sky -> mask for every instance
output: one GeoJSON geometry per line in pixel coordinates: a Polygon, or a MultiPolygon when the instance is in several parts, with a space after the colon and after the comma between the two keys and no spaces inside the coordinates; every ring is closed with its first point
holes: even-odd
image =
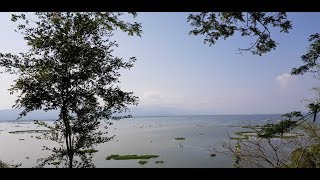
{"type": "MultiPolygon", "coordinates": [[[[139,97],[139,108],[169,109],[173,112],[184,114],[251,114],[256,113],[263,114],[284,113],[296,110],[301,111],[306,111],[304,99],[313,97],[311,88],[319,84],[311,75],[293,76],[289,74],[292,68],[302,65],[301,57],[307,50],[309,44],[307,40],[309,35],[317,32],[320,28],[320,13],[288,13],[288,18],[292,20],[293,28],[288,35],[273,31],[272,37],[279,43],[276,50],[261,56],[253,55],[249,53],[237,54],[237,49],[246,47],[255,39],[244,39],[239,36],[235,36],[226,40],[221,39],[214,45],[210,47],[203,43],[203,36],[189,36],[188,32],[192,29],[187,19],[189,13],[181,12],[166,13],[162,12],[146,12],[138,13],[138,17],[129,19],[142,23],[142,37],[129,37],[126,33],[116,32],[114,38],[120,46],[113,52],[120,57],[127,58],[134,56],[138,59],[132,69],[121,71],[120,86],[123,90],[132,92],[139,97]]],[[[10,21],[11,13],[1,12],[0,17],[0,52],[9,52],[16,53],[26,51],[28,48],[22,36],[15,32],[15,24],[10,21]]],[[[10,95],[7,90],[17,76],[5,74],[0,74],[0,109],[11,109],[18,94],[10,95]]]]}

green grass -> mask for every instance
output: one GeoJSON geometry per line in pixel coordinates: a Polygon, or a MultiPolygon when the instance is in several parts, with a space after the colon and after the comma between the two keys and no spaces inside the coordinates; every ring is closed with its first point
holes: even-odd
{"type": "Polygon", "coordinates": [[[182,137],[179,137],[175,138],[175,140],[185,140],[187,138],[182,137]]]}
{"type": "Polygon", "coordinates": [[[143,165],[147,163],[147,161],[144,161],[142,160],[138,162],[139,164],[143,165]]]}
{"type": "Polygon", "coordinates": [[[139,159],[147,159],[160,157],[157,155],[121,155],[123,156],[117,155],[111,155],[107,157],[106,160],[112,160],[110,159],[119,160],[124,160],[139,159]]]}
{"type": "Polygon", "coordinates": [[[155,165],[156,164],[164,163],[164,161],[155,161],[155,165]]]}
{"type": "Polygon", "coordinates": [[[81,150],[81,152],[86,153],[95,153],[99,151],[95,149],[84,149],[86,150],[81,150]]]}

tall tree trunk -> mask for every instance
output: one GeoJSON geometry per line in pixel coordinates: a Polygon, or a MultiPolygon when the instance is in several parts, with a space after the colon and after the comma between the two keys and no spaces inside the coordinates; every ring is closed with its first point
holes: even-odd
{"type": "Polygon", "coordinates": [[[68,153],[69,159],[69,168],[73,168],[73,149],[70,149],[70,152],[68,152],[69,154],[68,153]]]}
{"type": "Polygon", "coordinates": [[[61,108],[61,112],[63,123],[65,127],[65,131],[64,133],[66,144],[68,160],[69,160],[68,164],[69,168],[73,168],[73,151],[71,139],[72,134],[70,124],[70,122],[68,118],[68,112],[66,104],[66,100],[64,98],[63,103],[63,104],[61,108]]]}

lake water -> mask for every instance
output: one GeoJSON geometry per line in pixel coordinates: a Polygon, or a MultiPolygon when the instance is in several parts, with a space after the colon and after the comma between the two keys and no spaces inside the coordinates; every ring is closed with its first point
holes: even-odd
{"type": "MultiPolygon", "coordinates": [[[[208,168],[217,168],[232,167],[233,162],[232,158],[226,156],[218,153],[215,157],[211,157],[208,149],[213,147],[219,150],[223,141],[239,129],[231,126],[238,125],[242,125],[247,123],[260,124],[270,120],[273,121],[279,119],[281,115],[215,115],[211,116],[183,116],[161,117],[139,117],[117,121],[111,121],[115,123],[107,129],[110,136],[115,135],[114,139],[103,144],[98,145],[95,149],[99,150],[94,156],[93,160],[96,167],[121,168],[139,167],[144,168],[208,168]],[[121,155],[130,154],[135,154],[139,155],[146,154],[150,154],[159,155],[159,157],[147,160],[148,164],[140,165],[137,160],[106,160],[106,157],[112,154],[117,154],[121,155]],[[187,138],[184,140],[175,140],[176,137],[182,137],[187,138]],[[155,161],[164,161],[164,164],[155,164],[155,161]]],[[[22,163],[22,167],[33,167],[37,164],[35,159],[48,156],[48,152],[41,150],[43,145],[53,145],[52,141],[40,140],[33,137],[37,134],[30,133],[18,134],[11,134],[10,131],[37,129],[38,127],[31,122],[4,122],[0,123],[0,159],[6,162],[18,163],[22,163]]]]}

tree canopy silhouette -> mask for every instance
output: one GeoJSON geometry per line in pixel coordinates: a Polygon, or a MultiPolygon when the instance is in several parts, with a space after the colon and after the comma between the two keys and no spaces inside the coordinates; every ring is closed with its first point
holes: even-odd
{"type": "MultiPolygon", "coordinates": [[[[239,48],[239,52],[249,51],[254,55],[262,55],[276,49],[277,43],[272,37],[271,29],[275,28],[279,29],[280,33],[289,33],[289,30],[293,28],[290,20],[288,20],[286,12],[203,12],[199,13],[194,13],[189,15],[188,20],[194,28],[188,33],[192,35],[205,35],[204,43],[209,43],[210,46],[216,43],[221,38],[226,39],[238,33],[242,36],[247,36],[255,38],[254,42],[249,48],[239,48]]],[[[320,36],[318,32],[309,36],[309,40],[310,44],[307,53],[300,57],[305,64],[297,68],[293,68],[291,72],[292,75],[301,75],[307,72],[316,72],[317,65],[319,65],[318,61],[320,54],[320,36]]],[[[278,126],[280,127],[268,127],[267,129],[279,130],[278,133],[288,130],[297,123],[289,121],[278,126]]],[[[313,114],[315,122],[317,114],[320,110],[320,105],[318,101],[317,103],[309,103],[307,106],[310,111],[309,114],[313,114]]]]}
{"type": "MultiPolygon", "coordinates": [[[[278,28],[281,33],[289,33],[289,30],[292,29],[291,21],[288,20],[286,12],[204,12],[200,13],[194,13],[189,15],[188,20],[194,28],[188,33],[192,35],[205,35],[204,43],[209,43],[210,47],[222,38],[226,39],[238,33],[242,36],[247,36],[255,38],[254,42],[247,48],[239,48],[240,53],[245,51],[249,51],[254,55],[262,55],[276,49],[277,45],[276,41],[272,37],[272,33],[271,28],[278,28]]],[[[309,112],[305,113],[298,111],[294,111],[283,115],[280,122],[271,124],[267,124],[257,127],[250,127],[256,134],[256,139],[238,140],[238,145],[241,144],[244,148],[241,154],[234,145],[234,142],[226,146],[236,158],[236,164],[240,160],[244,161],[250,165],[255,165],[262,168],[260,162],[271,164],[274,167],[281,167],[288,159],[288,157],[283,160],[279,157],[278,149],[285,144],[273,144],[271,140],[283,135],[285,133],[290,132],[297,127],[309,120],[316,121],[317,115],[320,111],[319,96],[315,99],[310,101],[307,105],[309,112]],[[275,159],[268,154],[269,150],[265,152],[264,151],[267,143],[274,150],[275,159]],[[270,160],[270,156],[272,160],[276,160],[275,164],[270,160]],[[265,141],[266,143],[260,143],[265,141]]],[[[300,57],[304,64],[299,67],[291,69],[291,75],[302,75],[308,72],[320,75],[320,63],[318,62],[320,54],[320,36],[318,32],[310,35],[308,40],[310,43],[307,52],[300,57]]],[[[291,153],[289,153],[295,167],[299,167],[303,158],[303,167],[319,167],[319,138],[312,137],[306,140],[314,140],[307,148],[312,148],[308,150],[309,155],[305,155],[306,148],[302,149],[301,147],[296,149],[291,153]]],[[[319,95],[319,87],[314,87],[313,90],[319,95]]],[[[314,128],[311,132],[319,133],[319,128],[314,128]]],[[[314,76],[319,80],[319,77],[314,76]]]]}
{"type": "Polygon", "coordinates": [[[292,27],[291,21],[287,20],[287,14],[284,12],[204,12],[200,13],[196,13],[190,14],[188,18],[188,22],[190,21],[192,27],[195,27],[188,34],[195,35],[205,35],[204,43],[209,43],[210,46],[216,43],[216,41],[222,38],[226,39],[232,36],[236,33],[238,33],[242,36],[254,37],[255,39],[251,46],[244,48],[239,48],[240,54],[244,51],[249,51],[253,54],[262,56],[261,55],[275,49],[277,45],[276,41],[271,37],[271,28],[278,28],[281,33],[289,33],[289,31],[292,27]]]}
{"type": "MultiPolygon", "coordinates": [[[[54,13],[37,12],[32,18],[27,14],[12,15],[12,21],[20,22],[17,26],[17,31],[21,33],[30,48],[28,52],[21,53],[17,55],[9,53],[0,53],[0,63],[8,72],[20,75],[10,90],[20,94],[14,107],[24,109],[19,116],[23,116],[31,111],[41,109],[46,111],[53,110],[59,110],[59,118],[51,125],[41,122],[36,123],[52,130],[50,139],[59,142],[62,146],[52,148],[44,147],[53,152],[49,157],[40,160],[40,167],[50,164],[61,165],[71,168],[76,167],[95,167],[91,160],[92,156],[86,150],[97,144],[108,141],[113,137],[106,137],[103,132],[98,130],[102,119],[116,119],[128,117],[124,113],[128,110],[127,105],[136,105],[138,98],[131,92],[124,92],[116,85],[119,81],[119,69],[130,69],[137,58],[132,57],[127,61],[112,54],[113,49],[119,45],[110,39],[116,29],[125,32],[130,36],[141,35],[141,25],[136,22],[131,23],[120,20],[124,13],[94,12],[78,12],[54,13]],[[113,113],[121,113],[116,115],[113,113]]],[[[137,13],[130,13],[135,17],[137,13]]]]}

